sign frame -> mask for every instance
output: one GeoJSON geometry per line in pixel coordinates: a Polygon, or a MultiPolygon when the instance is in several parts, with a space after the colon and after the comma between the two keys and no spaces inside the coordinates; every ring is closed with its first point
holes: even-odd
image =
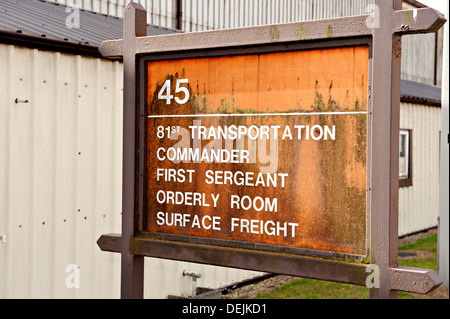
{"type": "Polygon", "coordinates": [[[160,36],[146,37],[146,10],[140,5],[132,2],[124,9],[124,40],[104,41],[99,50],[104,57],[115,58],[123,56],[124,70],[124,97],[122,219],[122,234],[104,234],[96,241],[101,250],[121,253],[121,298],[143,298],[144,257],[154,257],[305,277],[365,286],[368,278],[368,266],[376,266],[379,285],[371,286],[370,298],[397,298],[397,291],[407,291],[425,294],[439,286],[443,282],[433,270],[404,267],[398,266],[398,157],[399,137],[401,35],[437,31],[446,21],[442,14],[430,8],[401,10],[402,0],[375,0],[376,10],[370,15],[315,21],[160,36]],[[143,233],[145,175],[144,170],[145,145],[143,133],[145,126],[144,95],[142,91],[142,76],[139,57],[145,55],[177,53],[191,51],[259,47],[326,40],[339,43],[369,37],[371,41],[371,54],[369,62],[367,177],[367,238],[370,243],[365,262],[345,261],[319,258],[317,254],[308,255],[306,251],[301,255],[283,252],[273,252],[234,247],[215,246],[201,242],[196,243],[166,240],[168,238],[150,238],[143,233]],[[308,33],[298,32],[301,28],[308,33]]]}
{"type": "MultiPolygon", "coordinates": [[[[281,45],[277,44],[266,44],[257,46],[219,49],[206,49],[199,51],[176,52],[166,53],[156,53],[149,56],[145,55],[138,57],[138,73],[140,92],[147,92],[147,84],[146,79],[148,79],[146,63],[152,61],[163,61],[179,59],[221,57],[238,56],[252,54],[261,54],[296,51],[305,51],[321,49],[328,49],[348,47],[359,47],[363,46],[368,47],[370,56],[372,47],[371,38],[366,36],[346,39],[333,40],[325,39],[303,43],[289,43],[281,45]]],[[[360,254],[344,253],[327,250],[322,250],[307,248],[300,248],[270,244],[247,242],[182,235],[162,233],[152,233],[141,230],[138,235],[147,239],[164,240],[177,242],[192,243],[206,245],[253,250],[276,253],[290,254],[338,260],[352,261],[363,264],[367,264],[369,259],[370,241],[366,240],[366,254],[360,254]]],[[[140,118],[147,118],[146,109],[147,94],[142,94],[140,100],[140,118]]],[[[145,151],[145,123],[142,123],[140,135],[141,139],[140,144],[145,151]]],[[[370,220],[366,213],[366,239],[369,238],[370,220]]],[[[368,87],[370,87],[371,71],[370,64],[368,60],[368,87]]],[[[144,178],[138,188],[146,189],[146,179],[144,178]]],[[[145,167],[143,171],[137,173],[146,177],[145,167]]],[[[139,216],[142,220],[143,226],[145,223],[145,216],[139,216]]],[[[147,162],[145,154],[143,163],[147,162]]],[[[367,164],[371,163],[368,159],[367,164]]],[[[366,208],[368,203],[366,199],[366,208]]],[[[241,268],[246,265],[240,265],[241,268]]]]}

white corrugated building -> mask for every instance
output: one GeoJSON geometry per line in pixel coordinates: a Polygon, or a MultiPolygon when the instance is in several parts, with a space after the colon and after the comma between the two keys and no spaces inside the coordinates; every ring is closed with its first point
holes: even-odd
{"type": "MultiPolygon", "coordinates": [[[[4,242],[0,244],[0,298],[118,298],[120,289],[120,255],[102,252],[95,243],[100,235],[113,232],[120,233],[121,214],[122,100],[123,75],[121,62],[102,59],[97,50],[102,40],[122,38],[121,13],[127,0],[53,1],[68,4],[76,4],[85,9],[79,11],[80,27],[73,27],[77,22],[74,8],[38,0],[15,1],[5,0],[0,3],[0,232],[4,242]],[[80,288],[67,288],[66,281],[73,271],[72,264],[79,268],[80,288]]],[[[440,42],[437,34],[405,37],[403,53],[401,123],[404,150],[401,160],[403,172],[399,197],[399,235],[405,235],[437,226],[439,183],[440,88],[440,42]]],[[[370,1],[300,1],[284,0],[224,1],[186,0],[180,1],[140,0],[148,10],[149,35],[177,32],[176,27],[191,31],[307,20],[365,13],[370,1]]],[[[165,298],[169,295],[190,295],[192,280],[182,275],[183,270],[200,272],[199,286],[215,288],[260,275],[254,272],[146,258],[146,298],[165,298]]],[[[414,1],[406,1],[405,6],[421,4],[414,1]]]]}

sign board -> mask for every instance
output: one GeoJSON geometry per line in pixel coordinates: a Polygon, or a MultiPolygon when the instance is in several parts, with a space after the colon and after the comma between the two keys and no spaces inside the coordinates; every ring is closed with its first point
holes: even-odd
{"type": "Polygon", "coordinates": [[[258,249],[271,250],[297,251],[314,250],[322,251],[322,256],[331,252],[366,256],[366,221],[367,103],[369,68],[369,44],[364,45],[300,50],[293,45],[281,51],[221,56],[195,57],[158,60],[147,59],[140,65],[144,68],[147,86],[146,155],[146,218],[145,229],[155,237],[192,241],[191,236],[202,238],[199,242],[246,247],[257,244],[258,249]],[[172,234],[177,236],[156,236],[156,234],[172,234]]]}
{"type": "Polygon", "coordinates": [[[121,253],[121,298],[143,298],[144,256],[298,276],[368,286],[372,298],[395,298],[398,291],[427,293],[443,283],[433,270],[398,267],[398,211],[400,68],[402,35],[437,31],[446,20],[440,13],[432,9],[401,10],[402,0],[376,0],[369,15],[316,21],[150,37],[146,37],[146,10],[132,1],[124,10],[124,39],[104,42],[99,51],[106,57],[124,57],[124,92],[122,234],[103,234],[97,242],[102,250],[121,253]]]}

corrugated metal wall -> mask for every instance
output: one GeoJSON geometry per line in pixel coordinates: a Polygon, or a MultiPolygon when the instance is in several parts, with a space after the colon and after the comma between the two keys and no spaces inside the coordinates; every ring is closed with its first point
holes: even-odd
{"type": "Polygon", "coordinates": [[[412,187],[400,188],[399,193],[399,236],[405,235],[433,227],[439,225],[437,220],[439,213],[439,171],[441,112],[441,108],[425,106],[419,104],[401,103],[401,112],[400,125],[401,129],[408,129],[412,130],[412,138],[413,174],[412,187]]]}
{"type": "MultiPolygon", "coordinates": [[[[183,18],[183,30],[188,32],[213,29],[234,28],[239,27],[310,20],[356,15],[365,14],[367,6],[374,0],[344,0],[340,1],[332,0],[212,0],[183,0],[182,4],[183,18]]],[[[146,8],[148,12],[148,22],[154,24],[170,28],[177,28],[177,0],[135,0],[146,8]]],[[[123,9],[129,1],[125,0],[50,0],[59,3],[73,5],[77,5],[81,8],[110,15],[122,17],[123,9]]]]}
{"type": "MultiPolygon", "coordinates": [[[[434,85],[442,86],[442,49],[443,45],[442,38],[442,30],[437,33],[420,34],[404,36],[402,39],[402,70],[401,75],[403,79],[434,85]],[[436,37],[439,37],[440,43],[437,48],[436,37]]],[[[413,9],[414,7],[404,2],[403,7],[406,9],[413,9]]]]}
{"type": "MultiPolygon", "coordinates": [[[[6,234],[6,243],[0,243],[0,298],[117,298],[120,291],[120,255],[101,251],[95,243],[101,234],[121,231],[122,103],[122,63],[0,44],[0,234],[6,234]],[[80,288],[67,289],[66,280],[73,272],[66,272],[66,267],[72,264],[79,266],[80,288]],[[23,103],[15,103],[16,99],[29,102],[23,103]]],[[[203,273],[197,285],[214,288],[257,275],[257,273],[167,261],[146,258],[146,297],[164,298],[168,295],[191,294],[191,278],[181,276],[184,269],[203,273]]]]}
{"type": "Polygon", "coordinates": [[[330,18],[364,14],[368,5],[374,1],[369,0],[345,0],[341,1],[329,0],[305,0],[301,1],[295,0],[216,0],[212,1],[206,0],[183,0],[183,30],[188,32],[193,31],[230,28],[292,22],[330,18]]]}
{"type": "Polygon", "coordinates": [[[402,38],[402,49],[403,53],[402,58],[402,71],[401,75],[403,79],[434,85],[441,84],[441,79],[435,76],[435,65],[434,67],[435,56],[436,38],[437,34],[433,33],[429,34],[425,34],[409,35],[402,38]]]}

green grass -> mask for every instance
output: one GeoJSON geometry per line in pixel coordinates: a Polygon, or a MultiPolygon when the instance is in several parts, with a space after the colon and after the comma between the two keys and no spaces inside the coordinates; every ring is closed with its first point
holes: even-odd
{"type": "MultiPolygon", "coordinates": [[[[369,299],[369,289],[365,287],[310,279],[299,279],[285,286],[277,288],[270,292],[265,294],[259,294],[256,299],[369,299]]],[[[432,269],[437,270],[437,261],[436,257],[437,245],[437,234],[417,242],[399,247],[399,251],[406,250],[419,250],[431,252],[432,257],[422,258],[413,258],[409,259],[399,258],[399,265],[412,267],[432,269]]],[[[398,292],[399,299],[415,299],[420,298],[404,292],[398,292]]]]}
{"type": "Polygon", "coordinates": [[[399,258],[399,265],[404,266],[420,268],[431,269],[435,270],[437,273],[437,255],[436,257],[437,249],[437,235],[433,235],[429,237],[421,240],[420,240],[415,243],[405,245],[399,247],[399,251],[409,250],[424,251],[431,252],[433,256],[426,258],[417,258],[407,259],[399,258]]]}
{"type": "MultiPolygon", "coordinates": [[[[277,288],[271,292],[264,294],[259,294],[255,299],[369,299],[369,289],[365,287],[337,283],[310,279],[302,279],[291,282],[291,284],[277,288]]],[[[418,298],[406,292],[398,292],[399,299],[416,299],[418,298]]]]}
{"type": "Polygon", "coordinates": [[[420,250],[433,252],[437,252],[437,234],[424,239],[420,240],[415,243],[404,245],[399,247],[399,251],[406,250],[420,250]]]}
{"type": "Polygon", "coordinates": [[[402,266],[412,267],[419,268],[432,269],[437,272],[437,262],[436,257],[432,257],[428,258],[421,258],[403,259],[399,259],[399,265],[402,266]]]}
{"type": "Polygon", "coordinates": [[[293,281],[291,284],[277,288],[271,292],[266,294],[259,294],[256,299],[367,299],[369,296],[369,290],[365,287],[322,281],[310,279],[302,279],[293,281]]]}

